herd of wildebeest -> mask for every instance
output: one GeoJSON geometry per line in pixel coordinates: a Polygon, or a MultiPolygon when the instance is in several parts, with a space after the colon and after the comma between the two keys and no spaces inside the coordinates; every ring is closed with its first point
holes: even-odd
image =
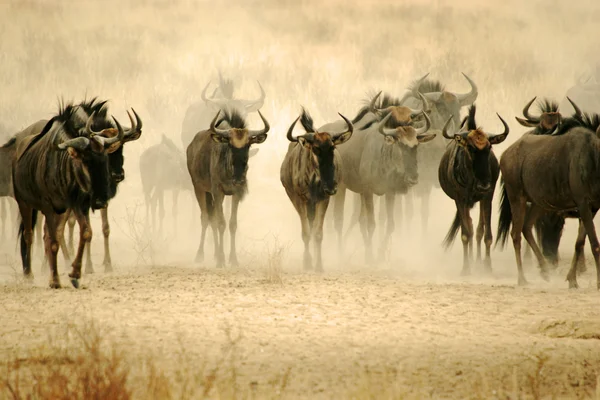
{"type": "MultiPolygon", "coordinates": [[[[367,263],[373,262],[373,237],[375,229],[374,195],[383,196],[380,214],[383,234],[380,253],[388,247],[394,228],[394,204],[397,193],[412,204],[412,198],[420,198],[423,229],[427,224],[431,191],[439,187],[456,203],[456,215],[443,244],[450,247],[460,228],[463,247],[463,274],[469,274],[473,257],[473,236],[477,242],[477,259],[491,271],[490,253],[493,242],[491,223],[495,187],[501,175],[500,210],[496,242],[504,246],[510,230],[516,257],[519,284],[526,284],[522,266],[521,243],[522,233],[538,261],[541,275],[548,280],[548,269],[558,263],[558,247],[565,218],[579,218],[579,229],[573,260],[567,278],[570,288],[577,288],[577,274],[585,269],[583,251],[586,235],[591,245],[600,285],[600,246],[592,219],[600,207],[600,116],[600,83],[579,81],[560,104],[547,99],[538,102],[538,112],[531,111],[536,96],[525,105],[522,117],[515,117],[520,125],[530,128],[496,159],[492,147],[505,141],[511,129],[499,114],[500,129],[495,134],[476,123],[478,85],[464,73],[471,90],[462,94],[446,90],[443,84],[426,75],[412,82],[401,98],[380,92],[365,101],[352,120],[340,114],[341,119],[317,127],[308,110],[303,109],[287,130],[288,148],[280,169],[280,180],[301,221],[305,269],[323,270],[321,250],[324,224],[329,202],[333,196],[333,222],[338,238],[339,250],[343,251],[344,204],[347,189],[357,194],[352,225],[359,221],[367,263]],[[480,202],[479,221],[475,232],[469,211],[480,202]],[[294,134],[298,121],[304,133],[294,134]],[[481,253],[481,241],[485,242],[485,258],[481,253]],[[312,257],[309,244],[315,242],[312,257]]],[[[35,239],[41,242],[40,211],[45,220],[43,238],[45,259],[51,269],[50,287],[60,287],[56,258],[60,248],[67,262],[71,257],[75,221],[79,226],[79,242],[69,276],[73,285],[78,288],[84,252],[86,256],[86,272],[93,272],[89,248],[92,235],[89,218],[90,209],[101,210],[106,271],[112,270],[107,207],[124,177],[124,145],[142,135],[142,118],[132,109],[129,126],[123,127],[115,117],[109,117],[107,102],[96,98],[79,103],[63,104],[50,120],[41,120],[13,135],[0,149],[0,196],[16,199],[20,216],[20,247],[24,276],[32,278],[32,245],[35,239]],[[69,245],[64,237],[68,222],[69,245]]],[[[217,267],[225,265],[224,238],[226,227],[224,199],[231,196],[229,264],[237,265],[236,238],[238,205],[248,192],[247,177],[249,158],[258,151],[250,147],[266,141],[271,125],[260,111],[266,95],[259,83],[261,94],[255,101],[235,98],[233,82],[220,77],[215,89],[208,95],[210,81],[202,91],[201,100],[187,108],[181,135],[185,155],[168,137],[141,153],[139,165],[146,206],[146,218],[155,224],[157,207],[162,230],[165,191],[172,191],[175,211],[178,191],[192,186],[200,209],[201,235],[195,261],[203,262],[206,231],[210,224],[213,232],[217,267]],[[256,129],[249,129],[247,116],[256,111],[263,123],[256,129]]],[[[5,203],[1,204],[3,235],[7,224],[5,203]]]]}

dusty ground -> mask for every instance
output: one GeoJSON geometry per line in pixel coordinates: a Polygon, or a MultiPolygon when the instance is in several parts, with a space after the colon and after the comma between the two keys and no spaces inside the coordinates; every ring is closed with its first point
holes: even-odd
{"type": "MultiPolygon", "coordinates": [[[[531,287],[519,289],[501,277],[476,276],[452,283],[433,282],[392,269],[334,271],[323,275],[242,268],[238,270],[165,266],[89,276],[84,290],[67,289],[55,291],[44,288],[45,280],[38,278],[35,288],[15,283],[0,287],[2,326],[0,330],[0,359],[8,360],[40,345],[63,324],[98,325],[112,343],[125,345],[131,361],[150,355],[167,375],[181,368],[188,373],[227,357],[227,367],[236,371],[235,384],[248,392],[250,388],[272,394],[280,388],[277,383],[289,368],[289,380],[283,391],[283,398],[407,398],[514,398],[515,392],[527,398],[538,392],[545,398],[593,398],[600,367],[600,320],[597,309],[600,294],[592,288],[569,292],[557,275],[549,285],[536,280],[535,271],[530,269],[531,287]],[[179,358],[183,350],[185,363],[179,358]]],[[[582,278],[583,287],[594,284],[591,274],[582,278]]],[[[133,370],[140,363],[132,361],[133,370]]]]}

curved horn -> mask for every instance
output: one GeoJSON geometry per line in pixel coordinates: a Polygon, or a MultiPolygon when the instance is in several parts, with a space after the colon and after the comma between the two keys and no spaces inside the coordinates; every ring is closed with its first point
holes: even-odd
{"type": "Polygon", "coordinates": [[[509,127],[508,125],[502,117],[497,113],[498,118],[500,119],[504,127],[504,132],[500,134],[492,135],[493,134],[488,134],[488,136],[495,137],[499,137],[503,136],[505,137],[508,135],[509,131],[509,127]]]}
{"type": "Polygon", "coordinates": [[[78,138],[71,139],[59,144],[58,147],[61,150],[65,150],[70,147],[83,151],[84,150],[89,146],[90,142],[89,138],[83,137],[76,137],[78,138]]]}
{"type": "Polygon", "coordinates": [[[525,105],[525,106],[523,110],[523,116],[528,120],[537,124],[538,123],[540,122],[540,117],[536,117],[532,116],[529,114],[529,110],[534,101],[536,100],[537,96],[533,98],[525,105]]]}
{"type": "Polygon", "coordinates": [[[515,117],[515,118],[519,124],[525,127],[534,127],[538,126],[538,123],[517,117],[515,117]]]}
{"type": "Polygon", "coordinates": [[[574,109],[575,111],[575,115],[578,117],[582,117],[583,115],[583,114],[580,108],[576,105],[574,101],[572,101],[567,95],[567,99],[570,103],[574,109]]]}
{"type": "Polygon", "coordinates": [[[334,140],[342,135],[349,133],[353,134],[353,129],[354,129],[353,125],[345,116],[340,113],[338,113],[343,120],[344,120],[346,124],[348,129],[345,132],[339,133],[334,136],[334,140]]]}
{"type": "Polygon", "coordinates": [[[415,131],[417,135],[423,134],[429,130],[431,126],[431,121],[429,117],[425,111],[422,112],[422,113],[426,121],[426,123],[424,127],[415,130],[415,131]]]}
{"type": "Polygon", "coordinates": [[[392,113],[388,113],[388,115],[381,121],[379,125],[378,132],[385,136],[395,136],[396,132],[396,129],[385,128],[385,125],[389,119],[391,117],[392,113]]]}
{"type": "Polygon", "coordinates": [[[448,139],[452,139],[454,138],[447,133],[448,126],[453,119],[453,116],[450,116],[450,117],[445,124],[442,130],[442,134],[444,138],[448,139]]]}
{"type": "Polygon", "coordinates": [[[117,142],[123,141],[124,135],[125,137],[124,131],[121,125],[115,117],[111,115],[117,127],[118,133],[117,135],[110,138],[105,137],[100,135],[95,135],[91,138],[94,140],[105,148],[117,142]]]}
{"type": "Polygon", "coordinates": [[[298,138],[294,138],[292,135],[292,133],[296,124],[300,118],[300,116],[298,116],[291,125],[287,132],[287,139],[291,142],[298,142],[298,138]]]}
{"type": "Polygon", "coordinates": [[[211,82],[209,81],[201,93],[201,99],[205,102],[211,102],[212,104],[212,101],[206,97],[206,92],[211,82]]]}
{"type": "Polygon", "coordinates": [[[248,102],[245,106],[248,112],[255,111],[259,110],[264,104],[264,102],[266,95],[264,90],[262,86],[259,81],[257,81],[261,94],[259,99],[252,101],[248,102]]]}
{"type": "Polygon", "coordinates": [[[463,94],[455,94],[461,106],[465,106],[474,103],[478,95],[478,89],[474,81],[469,78],[465,73],[462,73],[463,75],[469,83],[471,87],[471,91],[469,93],[463,94]]]}
{"type": "Polygon", "coordinates": [[[430,73],[429,72],[417,80],[415,82],[412,87],[412,91],[416,98],[420,91],[420,87],[423,81],[428,77],[430,73]]]}
{"type": "Polygon", "coordinates": [[[258,113],[262,121],[263,121],[264,127],[262,130],[258,130],[256,131],[252,130],[248,132],[249,136],[255,136],[265,134],[270,130],[270,125],[260,111],[261,110],[257,110],[258,113]]]}
{"type": "Polygon", "coordinates": [[[229,129],[220,129],[215,126],[217,124],[215,124],[221,112],[221,110],[219,110],[213,119],[210,126],[210,130],[217,134],[229,137],[229,129]]]}
{"type": "Polygon", "coordinates": [[[420,114],[426,112],[428,109],[428,104],[427,100],[421,92],[418,92],[418,96],[420,97],[422,103],[422,107],[419,111],[419,109],[413,109],[409,107],[406,107],[410,109],[411,113],[411,119],[417,118],[416,117],[420,114]]]}
{"type": "Polygon", "coordinates": [[[91,128],[96,115],[96,111],[93,111],[91,115],[89,116],[85,126],[85,134],[89,136],[90,136],[102,133],[100,132],[96,132],[91,129],[93,128],[91,128]]]}
{"type": "Polygon", "coordinates": [[[129,111],[127,111],[127,114],[130,121],[131,127],[131,128],[124,133],[124,138],[127,138],[136,134],[137,133],[141,133],[142,126],[143,126],[141,118],[139,116],[136,111],[132,108],[132,110],[135,116],[135,123],[129,111]]]}
{"type": "Polygon", "coordinates": [[[375,105],[378,99],[382,92],[383,91],[379,91],[373,98],[369,104],[369,109],[372,111],[381,111],[377,109],[376,110],[375,105]]]}

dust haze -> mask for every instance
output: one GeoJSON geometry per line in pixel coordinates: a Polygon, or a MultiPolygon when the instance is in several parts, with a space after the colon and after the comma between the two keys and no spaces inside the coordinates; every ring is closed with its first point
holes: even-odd
{"type": "MultiPolygon", "coordinates": [[[[199,362],[216,363],[221,345],[229,340],[222,327],[232,325],[242,333],[235,361],[236,381],[219,380],[242,388],[229,397],[244,397],[253,391],[290,398],[492,398],[593,397],[600,363],[597,340],[600,336],[593,259],[588,255],[588,272],[580,278],[580,292],[567,291],[566,277],[578,224],[568,219],[560,248],[561,264],[548,283],[542,280],[534,261],[525,264],[529,287],[516,288],[517,272],[512,245],[492,250],[492,275],[476,264],[470,277],[461,277],[462,251],[460,240],[447,252],[440,245],[455,215],[455,204],[439,189],[434,189],[427,233],[421,231],[419,201],[409,219],[401,211],[403,200],[397,199],[396,229],[383,261],[373,266],[364,264],[364,245],[357,225],[349,235],[341,255],[331,220],[326,218],[323,247],[325,273],[303,271],[300,221],[279,180],[279,170],[288,145],[285,133],[304,105],[311,113],[317,126],[338,119],[338,111],[352,119],[369,95],[382,90],[400,98],[410,83],[428,72],[454,93],[470,89],[462,71],[479,85],[477,122],[489,131],[501,132],[498,112],[512,128],[507,140],[493,149],[497,156],[526,131],[514,119],[533,96],[563,100],[566,91],[600,64],[599,5],[597,1],[376,1],[97,1],[75,2],[1,0],[0,5],[0,130],[2,144],[17,131],[56,112],[59,99],[78,102],[85,97],[109,98],[109,112],[126,121],[125,111],[133,106],[144,121],[142,138],[125,146],[125,177],[109,207],[114,274],[102,273],[103,242],[99,211],[92,215],[92,257],[97,273],[83,276],[84,289],[47,290],[47,272],[42,272],[40,254],[34,250],[34,287],[24,285],[16,238],[17,218],[13,211],[9,235],[0,245],[0,361],[42,346],[53,326],[69,323],[101,325],[115,345],[127,345],[132,366],[136,358],[152,353],[172,386],[172,397],[178,398],[177,365],[193,371],[199,362]],[[248,165],[249,193],[239,207],[237,238],[240,267],[214,268],[212,233],[209,228],[204,263],[193,263],[200,237],[200,215],[192,190],[181,191],[177,205],[166,192],[164,229],[154,230],[147,219],[140,177],[139,156],[166,136],[182,149],[181,130],[186,109],[198,100],[207,82],[217,85],[219,73],[235,82],[235,97],[249,99],[259,97],[258,80],[267,94],[262,111],[272,128],[248,165]],[[172,356],[183,346],[196,360],[183,365],[172,356]],[[274,387],[270,378],[291,370],[286,387],[274,387]],[[539,374],[539,359],[545,360],[544,374],[539,374]]],[[[142,390],[143,372],[132,371],[131,388],[138,397],[157,397],[142,390]]],[[[346,196],[344,229],[348,229],[354,194],[346,196]]],[[[497,225],[499,190],[495,194],[492,218],[494,237],[497,225]]],[[[59,253],[59,272],[66,287],[68,269],[59,253]]],[[[251,112],[248,124],[258,130],[261,120],[251,112]]],[[[228,398],[216,387],[206,395],[228,398]]],[[[374,249],[378,253],[379,227],[375,228],[374,249]]],[[[477,221],[478,205],[470,215],[477,221]]]]}

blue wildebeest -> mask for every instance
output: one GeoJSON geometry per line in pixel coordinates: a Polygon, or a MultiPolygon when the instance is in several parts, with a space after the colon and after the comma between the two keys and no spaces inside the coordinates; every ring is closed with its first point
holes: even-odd
{"type": "Polygon", "coordinates": [[[597,160],[600,159],[600,115],[577,114],[564,120],[561,126],[554,135],[524,135],[503,152],[500,162],[503,182],[497,241],[505,245],[509,230],[513,241],[518,271],[518,285],[527,284],[523,271],[521,255],[521,234],[523,234],[537,258],[542,277],[548,281],[548,272],[545,260],[532,234],[532,228],[538,216],[545,211],[562,212],[579,218],[579,231],[575,246],[575,252],[567,278],[570,288],[577,288],[577,270],[583,251],[586,234],[589,238],[597,270],[597,286],[600,290],[600,247],[594,225],[593,218],[600,207],[600,184],[597,177],[600,172],[600,165],[597,160]],[[528,212],[525,205],[529,202],[531,206],[528,212]],[[550,156],[554,162],[547,162],[550,156]]]}
{"type": "Polygon", "coordinates": [[[198,131],[207,129],[216,111],[235,110],[244,120],[249,112],[257,111],[263,106],[265,98],[265,92],[258,81],[258,84],[261,94],[258,99],[252,100],[236,99],[234,95],[234,86],[233,81],[224,79],[219,72],[219,86],[215,89],[210,97],[207,96],[207,92],[210,82],[208,82],[201,95],[201,101],[195,103],[189,106],[185,114],[182,126],[181,138],[184,150],[190,143],[198,131]]]}
{"type": "Polygon", "coordinates": [[[321,250],[323,237],[323,224],[330,196],[334,195],[341,180],[341,160],[336,147],[348,141],[353,135],[353,124],[339,113],[347,127],[341,132],[333,132],[327,128],[332,123],[315,130],[312,116],[303,108],[301,115],[292,123],[287,133],[287,139],[291,142],[280,169],[280,180],[300,218],[304,245],[303,265],[305,269],[312,269],[312,262],[309,247],[310,242],[314,237],[316,258],[315,270],[323,271],[321,250]],[[293,137],[293,130],[299,119],[306,133],[297,137],[293,137]]]}
{"type": "Polygon", "coordinates": [[[565,97],[560,104],[560,108],[565,115],[574,113],[576,111],[572,104],[571,100],[576,103],[583,112],[594,113],[600,113],[600,65],[595,68],[596,69],[595,73],[590,75],[586,80],[580,78],[576,85],[568,89],[565,97]]]}
{"type": "MultiPolygon", "coordinates": [[[[12,180],[12,158],[14,155],[15,146],[14,145],[16,138],[13,137],[0,148],[0,222],[2,225],[0,235],[0,240],[4,242],[6,235],[6,230],[10,229],[7,223],[7,207],[8,209],[8,214],[13,216],[13,204],[10,198],[14,198],[12,180]]],[[[9,215],[9,220],[12,218],[9,215]]]]}
{"type": "MultiPolygon", "coordinates": [[[[110,186],[111,199],[116,196],[118,184],[125,179],[125,172],[123,168],[124,162],[124,156],[123,152],[125,143],[139,139],[142,133],[142,122],[139,116],[134,109],[132,109],[135,119],[135,122],[128,110],[127,113],[132,127],[125,129],[121,144],[115,151],[108,154],[109,169],[110,175],[110,186]]],[[[68,253],[74,251],[74,226],[77,220],[74,210],[70,210],[61,216],[59,224],[59,231],[64,232],[66,222],[69,226],[69,239],[68,248],[64,240],[61,244],[65,258],[68,264],[71,255],[68,253]]],[[[104,242],[104,256],[103,265],[106,273],[113,270],[109,239],[110,233],[110,226],[108,216],[108,203],[107,206],[100,209],[104,242]]],[[[79,104],[87,114],[91,115],[95,114],[98,119],[106,121],[107,126],[110,128],[110,122],[107,117],[106,101],[98,101],[95,97],[89,101],[85,101],[79,104]]],[[[91,227],[88,226],[90,234],[84,248],[86,259],[85,273],[90,273],[94,272],[91,256],[91,227]]],[[[64,233],[60,233],[59,238],[64,239],[64,233]]],[[[76,258],[74,262],[81,263],[81,259],[76,258]]],[[[79,226],[81,231],[81,223],[79,226]]]]}
{"type": "Polygon", "coordinates": [[[247,193],[248,189],[246,175],[248,167],[250,145],[263,143],[266,139],[270,126],[262,114],[258,113],[264,125],[262,130],[249,130],[243,116],[235,110],[226,110],[223,114],[223,118],[218,119],[222,111],[218,110],[208,129],[198,132],[186,150],[188,171],[190,175],[201,214],[201,236],[200,243],[196,257],[196,263],[204,260],[204,245],[206,230],[210,222],[214,236],[216,262],[218,267],[224,266],[225,260],[223,238],[226,224],[223,208],[223,203],[225,196],[232,196],[231,214],[229,223],[230,237],[230,252],[229,261],[233,266],[238,264],[236,248],[237,215],[239,203],[247,193]]]}
{"type": "MultiPolygon", "coordinates": [[[[414,108],[423,107],[419,92],[427,99],[428,106],[427,113],[431,120],[431,133],[436,133],[438,137],[418,152],[419,182],[405,197],[406,201],[404,213],[408,224],[412,217],[413,197],[421,198],[421,227],[423,236],[426,236],[429,217],[430,196],[433,188],[439,188],[438,173],[439,162],[446,149],[447,141],[440,133],[448,119],[453,116],[452,120],[456,125],[460,120],[460,110],[474,103],[478,95],[478,89],[474,81],[463,73],[463,75],[471,87],[470,91],[466,93],[456,93],[448,91],[441,82],[427,78],[428,74],[413,82],[401,100],[400,104],[414,108]]],[[[420,121],[416,121],[416,126],[421,126],[424,121],[420,121]]],[[[455,125],[451,132],[456,132],[459,126],[455,125]]]]}
{"type": "Polygon", "coordinates": [[[361,231],[365,245],[365,256],[367,263],[373,262],[372,247],[372,239],[375,227],[373,195],[381,196],[385,195],[387,215],[387,228],[379,255],[382,257],[395,226],[393,212],[396,193],[404,194],[418,182],[419,176],[417,165],[417,149],[420,143],[428,142],[435,138],[435,134],[426,134],[430,126],[430,120],[423,109],[412,109],[405,106],[399,106],[399,100],[386,95],[377,102],[381,92],[371,101],[369,106],[363,107],[353,121],[356,131],[354,140],[339,150],[342,161],[342,174],[344,178],[337,194],[334,199],[334,218],[341,254],[343,243],[344,202],[347,189],[361,196],[361,211],[360,221],[361,231]],[[413,119],[420,114],[425,114],[426,126],[417,129],[413,128],[413,119]]]}
{"type": "Polygon", "coordinates": [[[192,186],[187,171],[185,155],[172,141],[163,134],[161,142],[150,147],[141,154],[139,163],[140,167],[140,174],[145,201],[147,223],[150,219],[150,213],[153,228],[156,228],[156,216],[158,207],[159,229],[162,232],[163,220],[165,215],[164,206],[164,195],[165,191],[172,191],[172,215],[174,226],[176,228],[178,195],[180,190],[191,190],[192,186]]]}
{"type": "MultiPolygon", "coordinates": [[[[61,106],[58,113],[48,121],[40,121],[24,130],[32,135],[26,135],[17,145],[16,153],[13,159],[13,181],[14,193],[22,220],[19,230],[24,275],[29,278],[33,276],[31,270],[31,247],[38,210],[45,215],[44,243],[51,270],[50,287],[59,289],[60,283],[57,268],[57,256],[61,233],[59,229],[61,215],[70,209],[74,211],[80,224],[80,241],[77,259],[81,259],[84,244],[92,237],[89,228],[89,208],[98,209],[105,207],[108,201],[112,196],[108,155],[119,148],[124,135],[123,129],[115,118],[116,129],[109,120],[96,118],[95,113],[89,114],[79,105],[68,104],[61,106]],[[97,133],[93,128],[102,129],[97,133]]],[[[81,274],[81,262],[74,261],[70,275],[73,286],[78,287],[81,274]]]]}
{"type": "Polygon", "coordinates": [[[473,240],[474,232],[470,211],[476,203],[480,202],[479,222],[477,228],[477,259],[481,261],[481,241],[485,237],[486,253],[484,264],[487,269],[491,270],[490,248],[492,243],[491,218],[492,210],[492,202],[499,171],[498,161],[491,146],[504,142],[509,132],[509,128],[505,121],[498,115],[504,127],[504,133],[494,135],[484,132],[482,128],[477,126],[475,119],[476,108],[475,103],[469,107],[468,115],[463,122],[460,131],[451,135],[447,132],[447,127],[454,117],[450,117],[442,130],[443,137],[451,140],[439,164],[438,174],[440,185],[445,194],[455,202],[457,211],[453,222],[444,242],[445,247],[449,248],[453,242],[460,227],[463,246],[463,260],[462,275],[470,275],[470,264],[473,253],[473,240]],[[466,130],[463,129],[466,122],[466,130]]]}

